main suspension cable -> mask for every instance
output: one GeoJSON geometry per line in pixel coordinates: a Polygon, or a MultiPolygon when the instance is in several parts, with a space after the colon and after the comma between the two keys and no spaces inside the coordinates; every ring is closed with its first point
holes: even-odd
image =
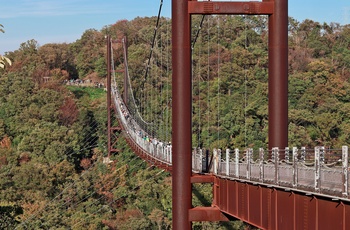
{"type": "MultiPolygon", "coordinates": [[[[133,104],[135,107],[135,111],[137,115],[137,116],[141,122],[147,125],[152,125],[152,123],[150,123],[144,120],[140,113],[139,108],[137,105],[136,101],[134,97],[133,87],[132,89],[132,87],[130,78],[128,68],[128,63],[127,58],[125,54],[127,53],[124,50],[124,65],[126,65],[127,73],[127,78],[129,87],[131,92],[130,93],[132,98],[133,104]]],[[[112,49],[111,55],[112,67],[112,71],[113,81],[116,85],[116,79],[114,63],[113,48],[110,49],[112,49]]],[[[122,41],[124,48],[125,49],[126,49],[126,45],[124,39],[122,41]]]]}
{"type": "Polygon", "coordinates": [[[196,34],[193,41],[191,45],[191,50],[193,50],[197,40],[201,31],[205,17],[205,15],[203,15],[201,19],[201,21],[196,34]]]}
{"type": "Polygon", "coordinates": [[[148,73],[149,69],[152,56],[153,52],[153,50],[156,38],[158,27],[159,29],[159,24],[161,12],[163,4],[163,0],[161,0],[160,3],[160,5],[158,13],[156,25],[154,29],[152,44],[151,49],[148,60],[148,63],[146,67],[146,73],[145,71],[144,81],[146,80],[148,73]]]}

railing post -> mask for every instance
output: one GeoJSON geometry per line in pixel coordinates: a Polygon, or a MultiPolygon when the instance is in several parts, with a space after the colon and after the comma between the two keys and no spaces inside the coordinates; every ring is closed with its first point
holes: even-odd
{"type": "Polygon", "coordinates": [[[238,179],[239,177],[239,150],[237,147],[235,150],[235,175],[238,179]]]}
{"type": "Polygon", "coordinates": [[[217,149],[214,149],[213,152],[214,163],[213,161],[214,165],[214,174],[216,174],[217,176],[218,170],[218,154],[217,149]]]}
{"type": "Polygon", "coordinates": [[[171,156],[169,156],[172,164],[173,160],[173,150],[170,144],[169,149],[169,154],[171,156]]]}
{"type": "Polygon", "coordinates": [[[326,147],[322,146],[320,148],[320,166],[322,167],[324,165],[325,157],[325,148],[326,147]]]}
{"type": "Polygon", "coordinates": [[[221,162],[222,158],[221,149],[217,149],[218,155],[218,164],[217,169],[219,174],[221,174],[221,170],[222,166],[221,168],[221,162]]]}
{"type": "Polygon", "coordinates": [[[157,153],[159,156],[159,158],[166,162],[166,160],[167,160],[165,155],[163,154],[162,147],[159,142],[156,146],[157,152],[157,153]]]}
{"type": "Polygon", "coordinates": [[[226,176],[229,176],[230,174],[230,149],[226,149],[226,176]]]}
{"type": "Polygon", "coordinates": [[[342,195],[347,198],[348,198],[348,165],[348,146],[342,146],[342,183],[343,181],[342,195]]]}
{"type": "Polygon", "coordinates": [[[305,163],[306,150],[305,147],[301,147],[301,155],[300,159],[302,163],[305,163]]]}
{"type": "Polygon", "coordinates": [[[251,154],[252,149],[251,148],[247,148],[249,149],[246,149],[246,157],[247,161],[246,172],[246,177],[249,181],[250,180],[251,172],[251,158],[252,152],[251,154]]]}
{"type": "Polygon", "coordinates": [[[262,182],[264,181],[264,150],[263,148],[259,148],[259,160],[260,158],[259,165],[259,181],[262,182]]]}
{"type": "Polygon", "coordinates": [[[314,183],[315,191],[318,192],[320,191],[320,171],[321,167],[320,166],[320,148],[321,147],[317,146],[315,148],[315,154],[314,152],[315,156],[315,181],[314,183]]]}
{"type": "Polygon", "coordinates": [[[289,147],[285,147],[285,161],[288,162],[290,161],[289,156],[289,147]]]}
{"type": "Polygon", "coordinates": [[[161,155],[158,150],[158,145],[155,143],[153,143],[155,151],[155,154],[158,159],[163,159],[161,155]]]}
{"type": "Polygon", "coordinates": [[[172,163],[172,146],[170,145],[166,148],[168,148],[169,155],[170,163],[172,163]]]}
{"type": "Polygon", "coordinates": [[[196,169],[197,165],[196,162],[197,164],[196,157],[197,154],[196,153],[197,150],[198,149],[194,148],[191,153],[192,156],[191,157],[192,163],[191,161],[192,169],[196,169]]]}
{"type": "Polygon", "coordinates": [[[169,162],[168,156],[167,155],[164,149],[164,146],[162,142],[160,145],[160,150],[163,156],[167,163],[168,162],[169,162]]]}
{"type": "Polygon", "coordinates": [[[153,143],[151,142],[149,142],[149,146],[151,155],[154,156],[155,156],[154,147],[153,143]]]}
{"type": "Polygon", "coordinates": [[[279,149],[278,147],[274,147],[273,149],[272,147],[272,155],[274,156],[275,172],[275,176],[274,181],[277,186],[279,183],[279,149]]]}
{"type": "Polygon", "coordinates": [[[204,160],[205,164],[205,172],[208,173],[210,171],[209,166],[209,150],[207,149],[205,149],[205,160],[204,158],[205,162],[204,160]]]}
{"type": "Polygon", "coordinates": [[[201,173],[204,173],[205,170],[203,170],[203,153],[202,149],[199,148],[199,169],[201,173]]]}
{"type": "Polygon", "coordinates": [[[298,151],[297,147],[293,147],[293,186],[294,188],[297,187],[298,181],[298,161],[297,156],[298,158],[298,151]]]}

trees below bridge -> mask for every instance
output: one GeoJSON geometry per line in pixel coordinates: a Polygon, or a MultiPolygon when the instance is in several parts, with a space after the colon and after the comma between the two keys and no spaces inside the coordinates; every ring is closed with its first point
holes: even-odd
{"type": "MultiPolygon", "coordinates": [[[[19,49],[5,54],[13,63],[0,71],[0,228],[12,228],[19,225],[34,229],[43,228],[99,229],[104,227],[125,229],[151,228],[169,229],[171,224],[171,196],[169,175],[144,165],[130,150],[122,138],[117,145],[124,153],[112,157],[109,165],[103,164],[102,159],[106,154],[106,105],[103,88],[65,87],[62,82],[90,80],[104,83],[106,74],[105,48],[105,34],[111,34],[113,42],[114,57],[118,84],[122,85],[122,76],[118,71],[124,69],[121,39],[126,35],[128,39],[129,69],[135,98],[140,101],[145,92],[149,93],[148,100],[139,107],[149,109],[159,125],[170,119],[171,100],[165,95],[171,95],[171,67],[166,65],[171,49],[170,20],[162,17],[163,26],[159,29],[150,74],[145,82],[144,75],[156,17],[119,21],[100,30],[88,29],[76,42],[69,44],[45,44],[41,46],[33,39],[22,43],[19,49]]],[[[222,148],[261,147],[267,146],[268,101],[267,74],[267,31],[263,17],[223,17],[207,17],[193,50],[193,139],[194,147],[222,148]]],[[[309,20],[298,22],[290,17],[289,33],[289,146],[307,146],[324,145],[330,147],[339,147],[350,143],[350,86],[350,26],[346,25],[320,23],[309,20]]],[[[199,187],[193,199],[195,205],[207,204],[211,197],[206,192],[207,188],[199,187]]],[[[225,228],[217,223],[195,223],[195,228],[225,228]]],[[[193,38],[202,18],[195,16],[193,20],[193,38]]]]}

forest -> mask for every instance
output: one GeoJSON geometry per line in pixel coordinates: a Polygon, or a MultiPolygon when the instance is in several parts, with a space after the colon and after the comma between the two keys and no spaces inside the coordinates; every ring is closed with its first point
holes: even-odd
{"type": "MultiPolygon", "coordinates": [[[[103,88],[67,83],[88,80],[94,83],[105,83],[107,71],[106,64],[106,34],[113,38],[113,58],[118,85],[123,92],[123,71],[125,67],[122,43],[127,41],[128,50],[129,92],[128,106],[135,117],[139,116],[144,122],[144,126],[152,135],[171,142],[171,19],[161,17],[159,29],[154,29],[157,17],[139,17],[132,20],[120,20],[99,30],[87,29],[77,41],[69,44],[40,44],[34,39],[22,43],[19,49],[4,55],[12,62],[0,71],[0,229],[171,229],[171,178],[170,174],[147,164],[131,151],[121,133],[117,143],[119,152],[111,156],[108,164],[103,160],[107,155],[107,118],[106,93],[103,88]]],[[[266,148],[268,141],[267,131],[268,123],[268,75],[267,17],[261,16],[193,16],[192,24],[193,136],[193,147],[216,148],[266,148]]],[[[350,143],[350,25],[330,24],[306,20],[301,23],[289,17],[289,146],[312,148],[319,145],[329,148],[339,148],[350,143]]],[[[193,206],[208,206],[211,202],[211,185],[195,185],[193,189],[193,206]]],[[[225,223],[193,223],[193,229],[242,229],[245,225],[238,220],[225,223]]]]}

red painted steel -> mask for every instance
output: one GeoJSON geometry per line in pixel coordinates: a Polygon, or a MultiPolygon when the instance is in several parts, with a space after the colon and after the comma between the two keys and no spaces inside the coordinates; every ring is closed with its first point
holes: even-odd
{"type": "Polygon", "coordinates": [[[227,217],[224,215],[218,207],[196,207],[189,210],[189,221],[204,221],[202,220],[209,221],[228,221],[227,217]]]}
{"type": "Polygon", "coordinates": [[[260,192],[261,188],[258,186],[254,187],[252,186],[248,186],[247,189],[249,190],[248,195],[248,208],[247,206],[248,212],[248,219],[250,219],[252,223],[258,223],[260,226],[261,224],[261,219],[262,205],[261,201],[260,192]],[[253,210],[258,210],[255,212],[253,212],[253,210]]]}
{"type": "Polygon", "coordinates": [[[206,1],[202,2],[194,1],[188,1],[189,14],[228,14],[234,15],[232,14],[262,15],[268,15],[273,14],[274,2],[216,2],[206,1]]]}
{"type": "Polygon", "coordinates": [[[200,175],[196,174],[191,177],[191,183],[213,183],[215,178],[215,176],[211,175],[200,175]]]}
{"type": "MultiPolygon", "coordinates": [[[[120,152],[120,149],[116,148],[118,140],[119,140],[120,132],[121,134],[122,129],[119,125],[118,127],[111,127],[109,132],[110,132],[111,137],[110,142],[110,153],[115,153],[120,152]]],[[[110,157],[110,154],[109,155],[110,157]]]]}
{"type": "MultiPolygon", "coordinates": [[[[173,131],[173,183],[172,187],[173,191],[173,229],[190,229],[191,223],[188,219],[188,211],[191,207],[192,203],[191,198],[191,150],[192,146],[191,107],[191,52],[190,48],[191,22],[191,14],[269,14],[269,148],[276,147],[283,148],[288,145],[288,38],[287,34],[288,24],[288,0],[283,0],[256,2],[201,2],[185,0],[179,0],[177,1],[172,1],[172,39],[173,93],[172,97],[173,101],[172,123],[173,131]]],[[[240,200],[242,204],[237,206],[237,210],[242,218],[249,219],[250,209],[244,205],[247,201],[245,199],[255,200],[253,197],[246,197],[249,188],[237,183],[240,200]]],[[[221,202],[220,198],[227,194],[226,191],[219,190],[214,189],[214,202],[221,202]]],[[[204,215],[201,219],[210,218],[204,215]]],[[[255,214],[253,219],[259,219],[255,214]]]]}
{"type": "Polygon", "coordinates": [[[188,11],[188,0],[172,0],[172,67],[173,71],[172,76],[172,143],[172,162],[173,166],[172,181],[172,199],[173,229],[178,230],[191,230],[191,222],[189,219],[189,211],[192,207],[192,190],[191,179],[192,169],[191,165],[192,139],[192,110],[191,71],[191,20],[188,11]]]}
{"type": "Polygon", "coordinates": [[[112,153],[116,153],[120,151],[116,147],[116,146],[119,136],[119,134],[122,128],[119,126],[112,126],[112,108],[114,111],[116,115],[117,112],[114,103],[112,105],[111,94],[111,74],[112,70],[111,61],[111,51],[112,41],[110,36],[108,35],[106,40],[107,54],[107,85],[107,135],[108,157],[110,157],[112,153]]]}
{"type": "Polygon", "coordinates": [[[111,153],[111,145],[112,147],[111,140],[111,132],[112,134],[111,127],[111,107],[112,109],[111,100],[111,39],[109,35],[108,35],[106,40],[107,54],[107,98],[107,121],[108,125],[107,129],[107,138],[108,144],[107,142],[108,148],[108,157],[110,157],[111,153]]]}
{"type": "MultiPolygon", "coordinates": [[[[173,102],[173,132],[172,136],[173,148],[172,186],[173,204],[173,229],[179,229],[184,230],[191,229],[191,221],[204,220],[212,221],[225,219],[220,211],[263,229],[327,229],[331,227],[332,221],[336,221],[336,228],[345,229],[350,227],[346,217],[349,212],[349,204],[322,199],[316,196],[308,197],[303,194],[298,194],[241,182],[218,178],[214,179],[213,192],[214,196],[213,207],[200,207],[192,208],[192,195],[191,182],[202,181],[213,181],[212,177],[207,179],[191,177],[191,152],[192,148],[191,107],[191,51],[190,47],[191,21],[191,13],[202,12],[206,14],[218,13],[237,14],[269,14],[269,148],[276,147],[283,148],[288,145],[288,46],[287,26],[288,22],[288,0],[265,1],[261,3],[221,3],[205,2],[199,3],[186,0],[172,1],[172,32],[173,92],[172,96],[173,102]],[[337,214],[327,215],[328,211],[337,214]]],[[[139,156],[147,159],[152,164],[163,166],[144,152],[133,141],[127,140],[139,156]]],[[[108,72],[110,76],[110,66],[108,72]]]]}
{"type": "Polygon", "coordinates": [[[293,226],[294,222],[294,218],[285,218],[288,217],[293,217],[294,210],[293,206],[294,202],[292,198],[293,194],[288,192],[279,192],[276,190],[274,191],[276,196],[275,201],[276,201],[275,208],[276,208],[275,212],[276,217],[275,224],[278,226],[293,226]]]}
{"type": "MultiPolygon", "coordinates": [[[[350,213],[350,206],[349,202],[348,204],[341,203],[341,205],[343,208],[344,209],[343,214],[343,223],[344,221],[343,226],[344,226],[348,228],[350,228],[350,217],[349,219],[350,213]]],[[[344,229],[346,229],[345,227],[344,229]]]]}
{"type": "MultiPolygon", "coordinates": [[[[269,16],[269,74],[268,81],[269,103],[268,101],[269,119],[268,133],[269,139],[269,149],[276,147],[283,149],[288,145],[288,0],[275,0],[274,9],[274,13],[269,16]]],[[[284,154],[282,153],[280,157],[283,158],[284,154]]]]}
{"type": "Polygon", "coordinates": [[[214,200],[214,205],[220,208],[222,212],[262,229],[281,229],[285,230],[312,229],[326,230],[331,229],[350,229],[350,221],[348,217],[350,213],[350,204],[343,201],[333,200],[329,198],[319,197],[315,195],[309,196],[303,193],[298,193],[274,188],[270,188],[250,183],[229,180],[221,178],[215,178],[214,194],[219,195],[214,200]]]}

